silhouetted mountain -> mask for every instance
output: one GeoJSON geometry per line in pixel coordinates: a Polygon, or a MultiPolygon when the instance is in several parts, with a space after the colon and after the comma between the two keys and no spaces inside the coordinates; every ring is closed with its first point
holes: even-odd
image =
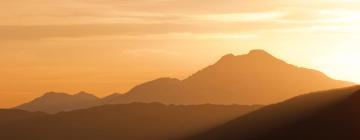
{"type": "Polygon", "coordinates": [[[254,112],[241,117],[209,131],[193,137],[187,140],[355,140],[360,139],[360,135],[357,130],[360,130],[360,86],[347,88],[321,92],[296,97],[278,104],[270,105],[254,112]]]}
{"type": "Polygon", "coordinates": [[[247,54],[238,56],[230,54],[223,57],[216,63],[192,75],[184,80],[180,80],[171,78],[162,78],[139,85],[124,94],[114,94],[99,100],[95,97],[91,95],[85,98],[61,94],[48,97],[46,95],[26,104],[20,106],[17,108],[32,111],[41,111],[55,113],[61,111],[68,111],[76,109],[85,108],[107,104],[123,104],[135,102],[142,102],[146,103],[157,102],[168,104],[204,104],[208,103],[215,104],[266,104],[278,102],[300,94],[315,91],[344,87],[352,85],[351,83],[331,79],[321,72],[304,68],[296,67],[274,57],[268,53],[262,50],[253,50],[247,54]]]}
{"type": "Polygon", "coordinates": [[[91,94],[83,92],[74,95],[70,95],[65,93],[62,93],[50,92],[45,94],[41,97],[37,98],[32,101],[28,103],[26,103],[15,108],[30,111],[40,111],[50,113],[55,113],[63,111],[69,111],[78,109],[87,108],[95,105],[95,104],[99,99],[99,98],[91,94]]]}
{"type": "Polygon", "coordinates": [[[161,140],[172,139],[177,137],[191,135],[210,128],[224,123],[237,117],[258,109],[261,106],[241,106],[233,105],[229,106],[219,105],[199,105],[187,106],[165,105],[157,103],[146,104],[140,103],[133,103],[122,105],[110,105],[81,110],[66,112],[34,118],[7,123],[0,126],[0,139],[13,140],[121,140],[161,140]]]}
{"type": "Polygon", "coordinates": [[[303,93],[328,89],[344,87],[352,85],[351,83],[334,80],[328,77],[321,72],[304,68],[296,67],[274,57],[268,53],[262,50],[254,50],[245,55],[235,56],[231,54],[224,56],[216,63],[198,72],[183,81],[169,78],[163,78],[145,83],[134,88],[124,95],[120,96],[113,96],[109,103],[149,102],[160,102],[168,104],[201,104],[205,103],[222,104],[266,104],[278,102],[303,93]]]}

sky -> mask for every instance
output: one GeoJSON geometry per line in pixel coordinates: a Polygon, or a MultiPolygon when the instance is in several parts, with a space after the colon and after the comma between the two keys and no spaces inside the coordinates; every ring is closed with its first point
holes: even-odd
{"type": "Polygon", "coordinates": [[[82,91],[93,93],[100,97],[115,93],[124,93],[138,84],[161,77],[172,77],[182,79],[214,62],[224,55],[230,53],[238,55],[244,54],[253,49],[264,49],[275,56],[295,65],[319,70],[336,79],[345,80],[360,83],[360,0],[314,0],[310,1],[288,0],[63,0],[59,1],[47,0],[0,0],[0,108],[12,107],[30,100],[50,91],[66,92],[72,94],[82,91]]]}

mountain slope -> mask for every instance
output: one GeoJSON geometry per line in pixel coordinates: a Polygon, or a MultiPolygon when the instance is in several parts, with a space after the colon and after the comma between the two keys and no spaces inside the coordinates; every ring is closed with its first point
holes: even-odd
{"type": "Polygon", "coordinates": [[[359,85],[354,87],[309,94],[293,98],[281,103],[268,106],[234,120],[226,124],[188,139],[189,140],[273,140],[290,140],[294,139],[315,140],[323,139],[330,140],[336,140],[347,139],[345,140],[359,139],[360,135],[356,132],[360,129],[360,113],[359,109],[360,105],[360,89],[359,85]]]}
{"type": "Polygon", "coordinates": [[[50,113],[55,113],[63,111],[69,111],[83,108],[87,108],[95,105],[95,101],[96,103],[99,99],[99,98],[91,94],[83,92],[74,95],[70,95],[65,93],[62,93],[50,92],[45,94],[41,97],[37,98],[32,101],[28,103],[23,104],[15,108],[19,109],[33,112],[36,111],[40,111],[50,113]]]}
{"type": "Polygon", "coordinates": [[[201,104],[205,103],[222,104],[266,104],[278,102],[300,94],[315,91],[344,87],[352,85],[351,83],[331,79],[321,72],[304,68],[296,67],[274,57],[268,53],[262,50],[253,50],[248,54],[237,56],[231,55],[227,55],[223,57],[216,63],[196,73],[184,80],[180,80],[168,78],[163,78],[145,83],[134,88],[122,96],[114,96],[110,103],[146,102],[160,102],[170,104],[201,104]]]}
{"type": "Polygon", "coordinates": [[[41,117],[18,121],[2,125],[0,124],[0,139],[28,140],[30,139],[43,140],[120,140],[163,140],[190,135],[210,128],[255,110],[261,106],[241,106],[207,105],[185,106],[165,105],[157,103],[146,104],[138,103],[118,105],[110,105],[81,110],[60,113],[53,115],[49,115],[41,117]]]}

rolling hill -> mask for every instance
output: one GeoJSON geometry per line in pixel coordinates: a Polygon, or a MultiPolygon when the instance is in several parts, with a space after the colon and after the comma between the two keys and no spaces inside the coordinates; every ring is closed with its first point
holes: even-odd
{"type": "Polygon", "coordinates": [[[329,140],[343,140],[341,139],[351,140],[360,139],[360,136],[358,132],[360,129],[360,86],[356,86],[352,87],[315,93],[299,96],[277,104],[273,104],[246,115],[198,135],[192,137],[186,140],[320,140],[324,139],[329,140]]]}

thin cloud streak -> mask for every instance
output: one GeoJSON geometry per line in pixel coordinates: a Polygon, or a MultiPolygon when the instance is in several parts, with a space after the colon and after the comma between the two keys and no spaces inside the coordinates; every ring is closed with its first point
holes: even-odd
{"type": "Polygon", "coordinates": [[[3,20],[0,25],[30,25],[34,26],[59,25],[65,25],[98,24],[114,24],[118,23],[139,24],[174,23],[181,24],[204,23],[205,24],[209,22],[261,22],[272,21],[276,19],[281,19],[288,13],[276,11],[267,11],[265,12],[247,12],[235,13],[213,14],[177,14],[138,12],[115,12],[108,15],[101,15],[93,16],[89,15],[73,16],[35,16],[27,17],[29,16],[15,17],[2,17],[3,20]]]}
{"type": "Polygon", "coordinates": [[[255,39],[259,36],[255,34],[244,34],[238,33],[240,34],[222,33],[166,33],[164,34],[159,34],[139,35],[120,35],[102,36],[82,37],[75,38],[59,37],[50,38],[44,39],[49,41],[54,40],[103,40],[101,41],[110,40],[253,40],[255,39]]]}

